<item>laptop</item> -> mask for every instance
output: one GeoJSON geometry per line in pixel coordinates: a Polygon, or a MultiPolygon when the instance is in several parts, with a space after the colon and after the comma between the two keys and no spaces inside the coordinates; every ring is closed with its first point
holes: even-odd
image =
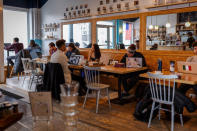
{"type": "Polygon", "coordinates": [[[6,48],[12,45],[10,44],[12,43],[4,43],[4,47],[6,48]]]}
{"type": "Polygon", "coordinates": [[[127,57],[126,60],[126,67],[129,68],[138,68],[142,67],[142,58],[132,57],[127,57]]]}
{"type": "Polygon", "coordinates": [[[197,63],[195,62],[189,62],[179,61],[177,62],[178,68],[178,72],[184,73],[197,74],[197,63]]]}
{"type": "Polygon", "coordinates": [[[80,65],[80,63],[84,60],[84,56],[82,55],[71,55],[69,60],[69,64],[80,65]]]}

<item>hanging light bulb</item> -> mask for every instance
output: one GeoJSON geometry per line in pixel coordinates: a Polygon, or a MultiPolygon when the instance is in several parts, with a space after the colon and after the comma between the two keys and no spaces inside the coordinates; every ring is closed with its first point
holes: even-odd
{"type": "Polygon", "coordinates": [[[188,20],[189,21],[185,22],[185,27],[190,27],[191,26],[190,17],[190,12],[188,15],[188,20]]]}
{"type": "Polygon", "coordinates": [[[169,22],[169,14],[168,16],[166,26],[166,28],[170,28],[171,26],[171,24],[169,22]]]}
{"type": "Polygon", "coordinates": [[[149,29],[153,29],[153,25],[151,25],[153,24],[149,25],[149,29]]]}
{"type": "Polygon", "coordinates": [[[168,21],[166,24],[166,28],[170,28],[171,26],[171,25],[168,21]]]}
{"type": "Polygon", "coordinates": [[[157,25],[155,25],[155,29],[158,30],[159,28],[159,26],[157,25]]]}
{"type": "Polygon", "coordinates": [[[185,27],[190,27],[191,25],[191,23],[189,21],[185,23],[185,27]]]}
{"type": "Polygon", "coordinates": [[[153,29],[152,20],[152,15],[151,17],[151,24],[149,25],[149,29],[152,30],[153,29]]]}

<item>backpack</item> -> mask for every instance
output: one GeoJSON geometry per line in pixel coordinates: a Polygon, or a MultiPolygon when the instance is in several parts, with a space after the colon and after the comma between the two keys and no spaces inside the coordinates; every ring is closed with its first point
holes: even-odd
{"type": "MultiPolygon", "coordinates": [[[[144,122],[148,122],[149,120],[149,118],[152,106],[152,99],[143,99],[141,100],[137,103],[135,111],[133,115],[134,115],[136,119],[144,122]]],[[[155,110],[154,110],[152,118],[153,119],[156,117],[158,113],[158,109],[157,109],[155,110]]],[[[155,107],[159,104],[155,103],[155,107]]]]}

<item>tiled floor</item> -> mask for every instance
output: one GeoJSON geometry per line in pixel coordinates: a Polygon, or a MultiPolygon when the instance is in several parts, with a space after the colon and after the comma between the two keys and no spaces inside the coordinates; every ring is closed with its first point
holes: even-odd
{"type": "MultiPolygon", "coordinates": [[[[85,97],[79,97],[79,105],[78,109],[80,113],[79,114],[78,131],[140,131],[145,130],[156,131],[160,130],[161,131],[170,131],[170,120],[163,112],[161,118],[160,122],[157,117],[152,121],[151,128],[147,128],[147,123],[136,120],[133,114],[135,110],[136,102],[131,103],[123,105],[112,104],[112,108],[110,111],[108,107],[107,99],[100,100],[99,110],[99,114],[96,114],[95,111],[96,103],[94,98],[89,98],[86,105],[85,109],[82,108],[82,104],[85,97]]],[[[23,110],[24,114],[23,118],[19,122],[7,129],[9,131],[28,131],[32,130],[39,131],[44,131],[49,129],[55,131],[61,131],[65,130],[63,121],[62,120],[62,115],[61,111],[60,104],[54,101],[53,104],[54,117],[48,129],[46,122],[41,122],[37,123],[33,129],[33,121],[32,121],[30,105],[24,102],[21,102],[21,110],[23,110]]],[[[183,128],[180,124],[179,117],[175,117],[175,131],[197,131],[197,111],[193,113],[190,113],[184,110],[183,119],[184,117],[184,124],[183,128]]],[[[21,82],[16,79],[18,78],[7,79],[7,88],[4,84],[1,88],[5,88],[11,90],[17,94],[19,94],[26,98],[23,99],[28,102],[28,91],[31,91],[27,88],[28,80],[26,80],[24,86],[20,86],[21,82]]],[[[111,96],[114,97],[118,95],[112,93],[111,96]]],[[[34,90],[34,87],[31,89],[34,90]]]]}

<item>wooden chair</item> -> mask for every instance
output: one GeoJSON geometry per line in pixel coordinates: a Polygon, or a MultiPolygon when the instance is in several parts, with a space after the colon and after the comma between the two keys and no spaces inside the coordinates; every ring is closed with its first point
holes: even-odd
{"type": "MultiPolygon", "coordinates": [[[[160,110],[163,110],[168,111],[168,110],[161,107],[162,104],[169,105],[171,106],[171,131],[175,130],[174,129],[174,104],[175,86],[175,79],[178,78],[176,75],[167,75],[155,74],[148,72],[150,88],[152,98],[153,102],[150,116],[149,120],[148,127],[149,128],[151,124],[152,117],[154,110],[159,109],[159,121],[160,119],[160,110]],[[155,103],[159,103],[160,104],[156,107],[155,108],[155,103]]],[[[183,126],[183,121],[182,114],[179,114],[180,116],[181,125],[183,126]]]]}
{"type": "Polygon", "coordinates": [[[85,105],[89,92],[89,90],[93,90],[97,92],[96,105],[96,113],[98,113],[98,109],[100,94],[101,90],[106,90],[106,91],[108,98],[109,108],[111,108],[111,106],[109,94],[109,89],[108,91],[109,85],[103,84],[100,83],[100,71],[99,73],[100,67],[89,67],[85,66],[84,69],[86,82],[87,88],[87,90],[85,98],[83,105],[83,109],[85,106],[85,105]]]}

